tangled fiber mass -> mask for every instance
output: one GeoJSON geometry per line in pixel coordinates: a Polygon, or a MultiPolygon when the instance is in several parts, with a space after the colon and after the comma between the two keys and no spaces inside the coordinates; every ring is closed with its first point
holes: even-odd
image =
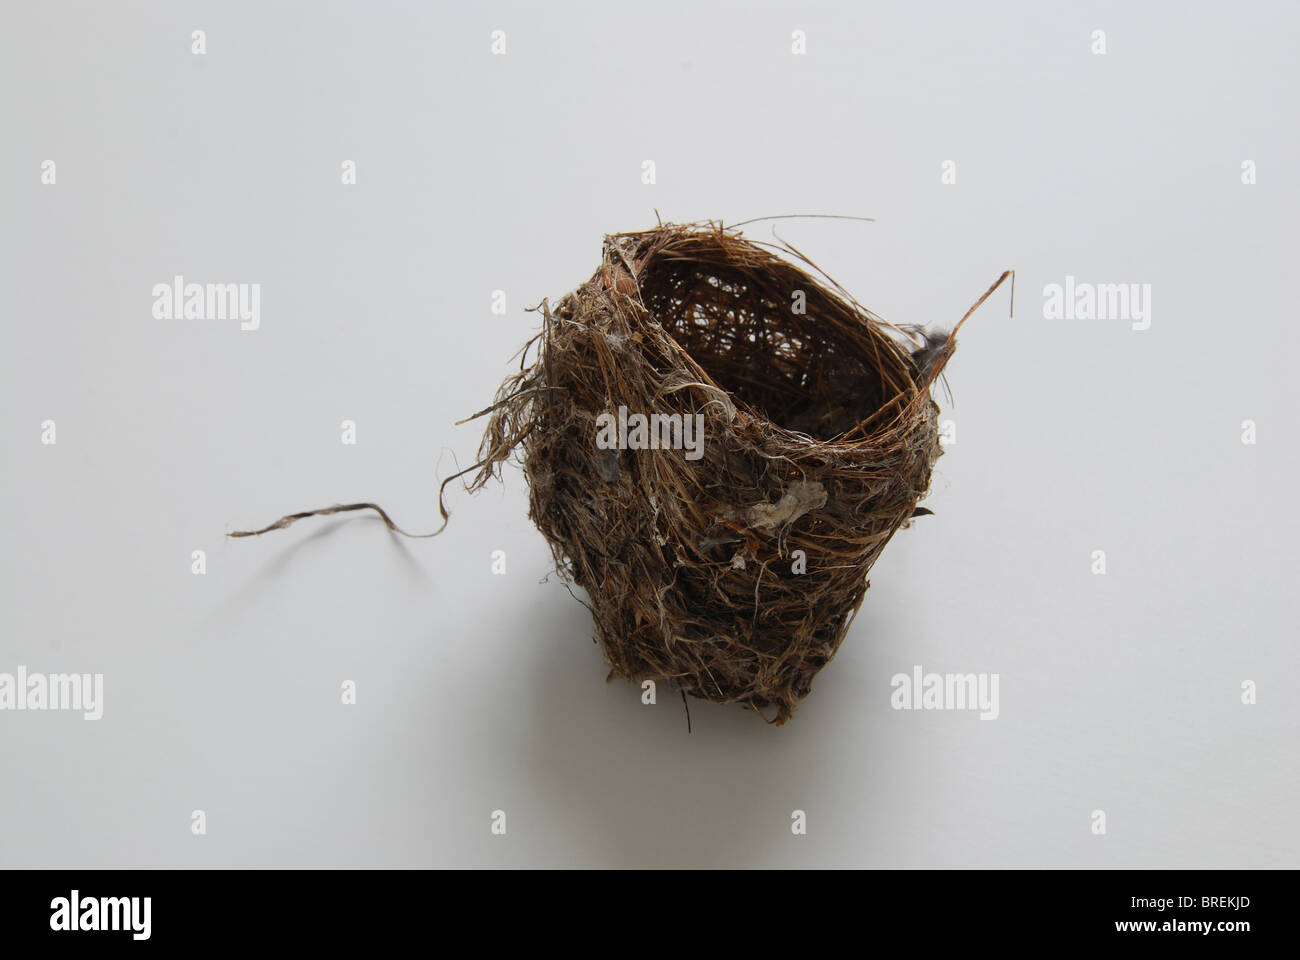
{"type": "Polygon", "coordinates": [[[503,384],[492,407],[471,489],[479,488],[516,454],[530,485],[530,516],[549,542],[558,568],[585,590],[611,676],[671,683],[700,700],[751,706],[773,724],[783,724],[837,651],[868,587],[867,573],[895,532],[917,514],[941,450],[930,384],[950,358],[956,339],[892,326],[773,250],[720,225],[671,225],[606,237],[601,265],[591,279],[552,306],[542,304],[543,331],[524,348],[522,369],[503,384]],[[606,449],[596,444],[601,422],[620,409],[646,415],[703,417],[702,456],[692,460],[679,449],[606,449]]]}

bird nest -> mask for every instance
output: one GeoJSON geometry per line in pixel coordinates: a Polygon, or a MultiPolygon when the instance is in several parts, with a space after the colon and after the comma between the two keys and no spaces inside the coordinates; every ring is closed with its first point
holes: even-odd
{"type": "Polygon", "coordinates": [[[481,487],[512,456],[520,460],[530,486],[530,516],[549,543],[559,570],[587,592],[598,642],[615,676],[674,684],[695,699],[751,706],[773,724],[785,723],[839,647],[868,587],[867,574],[895,532],[917,514],[941,450],[930,384],[951,355],[956,340],[893,327],[790,260],[735,231],[712,225],[661,225],[655,229],[606,237],[601,265],[591,279],[553,306],[542,303],[543,329],[524,349],[521,371],[504,382],[492,407],[471,489],[481,487]]]}
{"type": "MultiPolygon", "coordinates": [[[[868,589],[867,574],[896,531],[919,514],[941,449],[931,385],[955,350],[957,330],[1012,272],[1004,273],[948,334],[892,326],[864,308],[835,284],[814,279],[815,266],[791,246],[784,253],[716,224],[660,225],[653,230],[606,236],[601,265],[590,280],[542,312],[542,331],[523,348],[520,371],[502,383],[494,404],[469,419],[489,415],[477,464],[442,483],[473,472],[469,490],[481,488],[511,458],[521,462],[530,487],[530,516],[549,543],[558,569],[588,594],[596,638],[615,676],[675,684],[686,695],[713,702],[745,704],[775,725],[786,722],[820,670],[834,657],[868,589]]],[[[289,515],[260,530],[230,533],[237,537],[260,535],[306,517],[369,509],[402,534],[380,506],[359,502],[289,515]]]]}

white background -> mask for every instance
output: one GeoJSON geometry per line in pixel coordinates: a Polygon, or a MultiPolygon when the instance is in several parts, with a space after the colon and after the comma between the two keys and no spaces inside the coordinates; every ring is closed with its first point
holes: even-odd
{"type": "Polygon", "coordinates": [[[0,671],[103,672],[105,716],[0,711],[0,867],[621,865],[626,866],[1181,867],[1300,866],[1296,614],[1296,425],[1297,9],[1294,4],[689,4],[562,4],[10,3],[0,11],[0,228],[4,339],[0,351],[0,671]],[[410,530],[435,526],[437,480],[474,460],[480,426],[452,424],[485,405],[538,320],[524,308],[582,283],[598,265],[602,234],[654,225],[655,212],[676,221],[812,212],[875,216],[875,223],[788,219],[774,225],[872,309],[894,322],[950,326],[1004,268],[1018,270],[1015,319],[1003,291],[967,324],[949,373],[958,438],[937,466],[928,517],[893,539],[845,645],[786,727],[772,729],[744,709],[692,703],[689,736],[680,698],[662,688],[656,707],[606,675],[587,611],[567,594],[527,513],[519,470],[474,499],[452,489],[450,527],[436,540],[399,541],[371,518],[313,520],[257,540],[226,540],[223,533],[329,503],[377,500],[410,530]],[[999,674],[1001,716],[891,710],[889,678],[918,664],[928,671],[999,674]],[[151,288],[179,273],[191,281],[261,283],[261,329],[244,333],[236,321],[154,320],[151,288]],[[1078,281],[1152,284],[1152,323],[1043,319],[1043,286],[1078,281]],[[341,420],[357,422],[358,445],[340,443],[341,420]],[[807,811],[808,835],[791,835],[793,809],[807,811]],[[507,811],[506,837],[488,831],[494,809],[507,811]],[[507,315],[489,312],[492,290],[507,291],[507,315]],[[39,443],[44,419],[57,421],[57,445],[39,443]],[[342,161],[357,162],[358,184],[340,184],[342,161]],[[340,704],[342,681],[356,681],[358,704],[340,704]],[[1241,444],[1244,419],[1258,422],[1258,444],[1241,444]],[[491,551],[505,550],[508,574],[491,574],[491,551]],[[190,53],[194,29],[207,31],[207,55],[190,53]],[[507,32],[507,55],[489,53],[495,29],[507,32]],[[1242,161],[1258,163],[1258,184],[1242,185],[1242,161]],[[207,575],[190,573],[195,549],[207,550],[207,575]],[[791,55],[794,29],[807,32],[807,55],[791,55]],[[40,184],[41,162],[53,159],[58,184],[40,184]],[[193,810],[206,811],[207,836],[190,832],[193,810]],[[1096,549],[1107,551],[1107,575],[1089,572],[1096,549]],[[1258,704],[1240,703],[1245,680],[1258,683],[1258,704]],[[939,182],[943,161],[956,161],[956,185],[939,182]]]}

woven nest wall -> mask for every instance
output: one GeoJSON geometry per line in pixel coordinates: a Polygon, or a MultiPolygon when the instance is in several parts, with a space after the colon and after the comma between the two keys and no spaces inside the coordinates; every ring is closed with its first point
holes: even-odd
{"type": "Polygon", "coordinates": [[[772,723],[783,724],[837,651],[868,587],[867,574],[895,532],[917,514],[941,450],[930,384],[950,355],[954,340],[935,340],[891,326],[770,248],[716,225],[665,226],[606,238],[601,265],[591,279],[553,306],[542,304],[543,330],[524,350],[521,371],[502,384],[488,422],[473,488],[483,485],[513,455],[521,462],[530,485],[530,516],[549,542],[559,569],[588,594],[596,638],[615,676],[672,683],[696,699],[751,706],[772,723]],[[659,440],[672,441],[673,414],[704,426],[695,448],[634,448],[642,438],[630,425],[617,450],[597,441],[621,415],[631,424],[634,414],[659,415],[659,440]]]}

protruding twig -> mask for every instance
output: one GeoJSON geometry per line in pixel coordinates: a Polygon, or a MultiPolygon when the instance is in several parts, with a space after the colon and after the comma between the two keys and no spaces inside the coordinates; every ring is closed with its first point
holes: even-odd
{"type": "Polygon", "coordinates": [[[958,331],[966,321],[1008,278],[1012,278],[1012,294],[1014,303],[1014,270],[1006,270],[969,309],[948,335],[941,349],[939,357],[933,365],[929,375],[919,389],[917,396],[926,395],[935,378],[944,368],[955,347],[955,338],[958,331]]]}

